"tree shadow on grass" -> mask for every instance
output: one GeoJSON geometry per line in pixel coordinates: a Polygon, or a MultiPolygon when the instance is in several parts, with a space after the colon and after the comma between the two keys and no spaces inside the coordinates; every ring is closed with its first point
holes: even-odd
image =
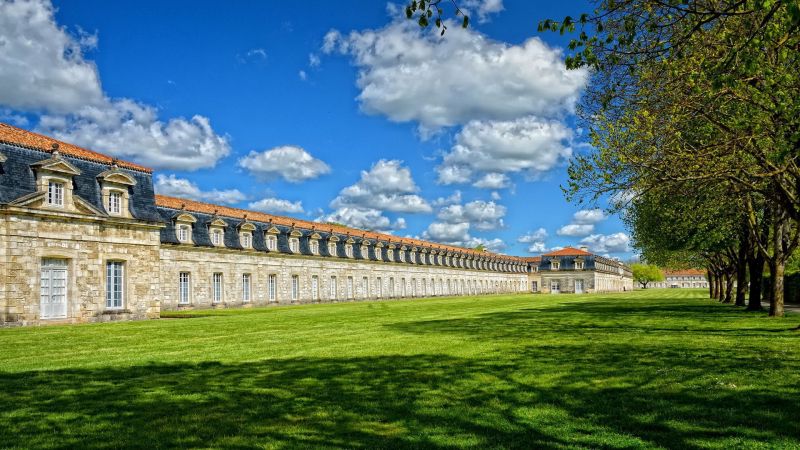
{"type": "Polygon", "coordinates": [[[674,350],[657,356],[658,362],[640,363],[635,346],[620,345],[595,353],[580,345],[552,345],[522,348],[509,357],[461,358],[445,355],[386,356],[355,358],[296,358],[244,363],[158,364],[128,367],[0,373],[0,440],[2,446],[26,448],[211,447],[244,448],[254,447],[413,448],[554,448],[579,447],[602,448],[668,447],[689,448],[732,437],[740,444],[764,442],[800,444],[800,434],[794,420],[798,389],[788,383],[766,390],[743,394],[723,386],[680,385],[705,371],[729,371],[734,363],[713,364],[711,359],[689,359],[674,350]],[[663,376],[674,380],[674,384],[655,386],[663,376]]]}

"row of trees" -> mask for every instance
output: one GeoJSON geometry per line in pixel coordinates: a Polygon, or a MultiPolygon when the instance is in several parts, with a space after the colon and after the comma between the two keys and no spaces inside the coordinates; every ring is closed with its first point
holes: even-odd
{"type": "Polygon", "coordinates": [[[577,157],[569,169],[568,198],[591,202],[609,194],[631,230],[633,241],[648,262],[664,266],[707,267],[712,297],[744,306],[749,282],[749,309],[761,309],[761,278],[767,265],[770,275],[770,316],[783,316],[783,279],[785,264],[798,244],[800,213],[800,30],[800,8],[795,0],[708,0],[690,1],[658,0],[601,0],[594,14],[557,22],[544,20],[539,28],[580,33],[569,45],[574,52],[567,60],[568,67],[591,67],[593,78],[578,114],[590,130],[594,151],[577,157]]]}
{"type": "MultiPolygon", "coordinates": [[[[609,196],[632,231],[633,241],[648,262],[663,266],[707,267],[712,297],[744,306],[749,282],[749,308],[760,310],[762,275],[768,267],[770,278],[770,316],[783,316],[783,272],[800,236],[800,34],[800,2],[794,0],[597,0],[593,13],[540,22],[539,30],[573,34],[566,63],[569,68],[589,68],[593,76],[577,112],[581,122],[590,130],[593,151],[575,157],[569,169],[570,180],[565,190],[569,199],[589,203],[609,196]]],[[[412,2],[407,17],[441,15],[440,1],[412,2]]]]}

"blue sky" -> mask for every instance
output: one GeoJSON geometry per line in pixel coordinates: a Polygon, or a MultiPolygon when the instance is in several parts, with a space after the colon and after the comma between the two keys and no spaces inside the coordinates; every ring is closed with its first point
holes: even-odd
{"type": "Polygon", "coordinates": [[[0,2],[0,40],[6,47],[0,54],[0,120],[154,167],[158,192],[310,219],[333,221],[465,246],[481,243],[507,254],[528,255],[567,245],[587,244],[594,252],[627,258],[629,240],[619,220],[590,207],[567,204],[561,191],[569,156],[585,149],[585,135],[573,125],[572,109],[589,76],[565,70],[560,58],[567,37],[536,33],[537,20],[588,11],[586,2],[544,2],[485,0],[461,0],[473,19],[469,31],[452,25],[443,38],[422,32],[402,17],[402,12],[383,2],[227,2],[224,8],[213,2],[43,2],[0,2]]]}

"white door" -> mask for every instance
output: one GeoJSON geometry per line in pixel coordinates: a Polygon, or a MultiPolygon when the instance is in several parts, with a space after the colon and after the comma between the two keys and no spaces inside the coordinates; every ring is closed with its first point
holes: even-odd
{"type": "Polygon", "coordinates": [[[555,281],[551,282],[551,292],[552,294],[556,294],[560,293],[560,286],[558,281],[555,281]]]}
{"type": "Polygon", "coordinates": [[[40,291],[40,319],[46,319],[67,318],[67,294],[66,290],[67,270],[67,262],[63,259],[42,259],[40,291]]]}
{"type": "Polygon", "coordinates": [[[584,281],[582,280],[575,280],[575,293],[583,293],[584,289],[584,281]]]}

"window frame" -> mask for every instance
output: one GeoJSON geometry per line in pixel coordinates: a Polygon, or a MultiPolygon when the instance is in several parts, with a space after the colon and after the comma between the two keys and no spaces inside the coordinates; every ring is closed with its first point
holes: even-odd
{"type": "Polygon", "coordinates": [[[110,215],[120,216],[124,213],[122,211],[123,199],[123,194],[121,191],[114,189],[109,189],[108,192],[108,201],[107,210],[110,215]]]}
{"type": "Polygon", "coordinates": [[[242,303],[250,303],[252,299],[252,273],[242,273],[242,303]]]}
{"type": "Polygon", "coordinates": [[[224,295],[223,278],[223,272],[213,272],[212,275],[212,304],[218,304],[223,302],[224,295]]]}
{"type": "Polygon", "coordinates": [[[268,274],[267,286],[268,296],[268,302],[277,302],[277,274],[271,273],[273,274],[268,274]]]}
{"type": "Polygon", "coordinates": [[[191,305],[191,272],[187,271],[179,271],[179,290],[178,305],[191,305]]]}
{"type": "Polygon", "coordinates": [[[296,301],[299,300],[300,294],[300,288],[299,275],[292,275],[291,278],[291,297],[292,301],[296,301]]]}
{"type": "Polygon", "coordinates": [[[125,262],[118,260],[108,260],[106,263],[106,294],[105,309],[110,310],[120,310],[124,309],[125,303],[125,262]],[[112,289],[112,278],[116,278],[117,283],[114,289],[112,289]],[[111,272],[112,267],[118,268],[119,270],[113,274],[111,272]],[[118,294],[118,298],[112,298],[112,293],[118,294]],[[118,305],[114,304],[118,301],[118,305]]]}
{"type": "Polygon", "coordinates": [[[66,192],[65,182],[59,180],[49,179],[48,182],[48,188],[46,200],[47,200],[47,205],[53,207],[58,207],[63,208],[65,205],[65,190],[66,192]]]}

